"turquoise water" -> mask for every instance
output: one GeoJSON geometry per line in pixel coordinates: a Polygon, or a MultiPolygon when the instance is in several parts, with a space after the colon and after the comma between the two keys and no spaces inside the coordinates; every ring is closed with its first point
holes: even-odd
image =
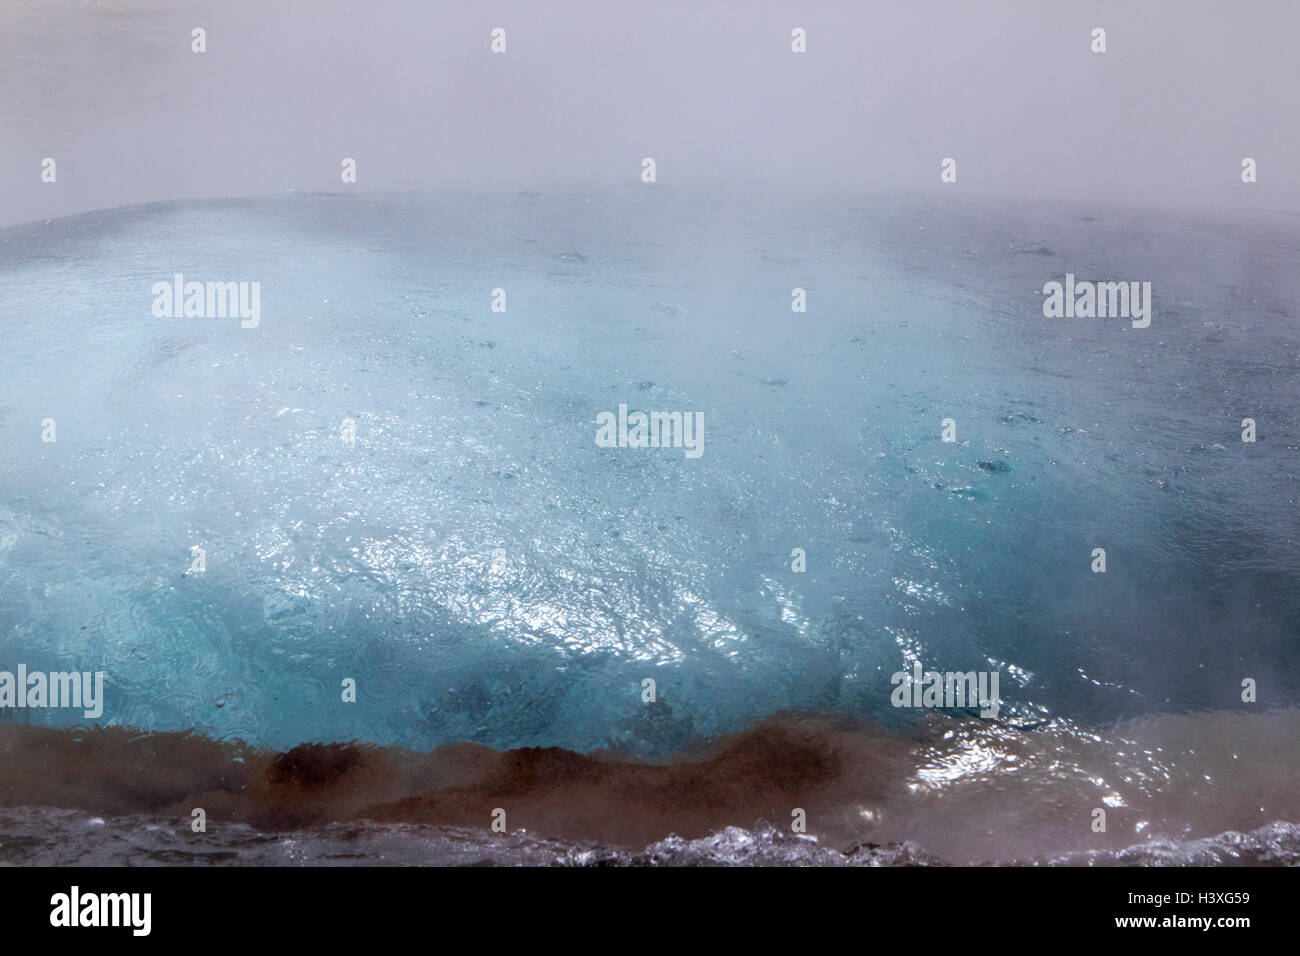
{"type": "MultiPolygon", "coordinates": [[[[927,669],[1001,671],[1002,720],[1061,718],[1086,726],[1147,714],[1241,708],[1241,679],[1257,680],[1260,708],[1295,704],[1300,681],[1297,361],[1300,227],[1293,217],[1176,219],[1136,210],[712,195],[634,189],[356,198],[324,195],[135,206],[0,230],[0,667],[106,672],[105,723],[200,732],[283,748],[305,740],[362,740],[425,749],[456,740],[664,754],[788,708],[844,711],[898,724],[889,676],[919,660],[927,669]],[[1153,282],[1154,322],[1044,319],[1041,286],[1068,273],[1153,282]],[[232,318],[154,318],[150,287],[173,277],[261,283],[261,324],[247,330],[232,318]],[[623,403],[634,409],[704,413],[705,452],[597,447],[595,415],[623,403]],[[1242,418],[1258,421],[1258,443],[1241,442],[1242,418]],[[1094,547],[1107,549],[1107,573],[1090,572],[1094,547]],[[644,679],[656,680],[659,705],[646,711],[644,679]],[[807,290],[808,312],[791,312],[793,288],[807,290]],[[193,546],[205,549],[206,571],[190,574],[193,546]],[[506,289],[506,312],[492,312],[492,289],[506,289]],[[791,570],[793,549],[806,549],[807,572],[791,570]],[[357,702],[342,701],[343,679],[356,680],[357,702]],[[940,440],[944,418],[956,421],[956,442],[940,440]],[[44,419],[56,421],[57,441],[41,442],[44,419]]],[[[79,713],[46,710],[4,715],[37,723],[81,723],[79,713]]]]}

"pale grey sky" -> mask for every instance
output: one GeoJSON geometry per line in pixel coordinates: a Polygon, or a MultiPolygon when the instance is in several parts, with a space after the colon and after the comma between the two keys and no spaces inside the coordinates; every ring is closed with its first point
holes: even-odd
{"type": "Polygon", "coordinates": [[[792,190],[812,185],[862,195],[904,187],[1027,197],[1300,210],[1299,4],[1283,0],[1125,0],[1094,2],[896,0],[892,3],[711,0],[458,2],[302,0],[4,0],[0,12],[0,225],[149,200],[340,189],[541,188],[558,180],[636,184],[643,156],[657,159],[659,185],[689,188],[727,180],[792,190]],[[938,163],[948,155],[958,160],[958,183],[941,187],[938,163]],[[358,185],[342,186],[338,166],[345,155],[358,160],[358,185]],[[1242,185],[1239,164],[1246,155],[1258,160],[1258,183],[1242,185]],[[206,28],[208,53],[190,53],[190,30],[206,28]],[[41,159],[56,158],[58,183],[40,182],[41,159]],[[1108,53],[1090,52],[1092,28],[1106,28],[1108,53]],[[507,53],[489,52],[492,28],[507,30],[507,53]],[[807,30],[807,54],[790,52],[792,28],[807,30]]]}

